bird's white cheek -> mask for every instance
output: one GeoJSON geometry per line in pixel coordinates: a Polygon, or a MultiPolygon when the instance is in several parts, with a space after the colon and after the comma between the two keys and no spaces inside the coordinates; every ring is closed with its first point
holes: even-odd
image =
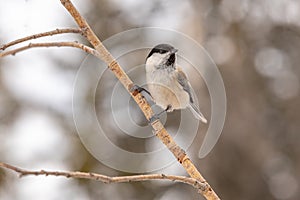
{"type": "Polygon", "coordinates": [[[163,63],[165,56],[161,54],[155,54],[153,55],[147,59],[146,64],[146,72],[151,72],[157,69],[158,66],[162,64],[160,63],[163,63]]]}
{"type": "Polygon", "coordinates": [[[151,73],[156,70],[155,64],[154,63],[149,61],[149,63],[147,60],[146,67],[146,72],[147,74],[151,73]]]}

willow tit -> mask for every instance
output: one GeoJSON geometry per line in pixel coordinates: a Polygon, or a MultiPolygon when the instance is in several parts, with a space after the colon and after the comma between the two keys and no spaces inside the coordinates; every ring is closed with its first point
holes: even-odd
{"type": "Polygon", "coordinates": [[[146,70],[146,76],[148,88],[155,103],[166,111],[171,112],[177,109],[184,109],[188,107],[192,112],[197,119],[203,121],[201,122],[207,123],[207,121],[203,115],[199,110],[194,101],[193,91],[191,86],[186,75],[179,66],[176,65],[176,57],[175,53],[179,51],[172,46],[168,44],[159,44],[153,48],[147,57],[145,66],[146,70]]]}

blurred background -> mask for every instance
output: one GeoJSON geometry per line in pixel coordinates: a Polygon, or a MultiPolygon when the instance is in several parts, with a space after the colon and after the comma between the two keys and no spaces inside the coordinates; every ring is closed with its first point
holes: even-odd
{"type": "MultiPolygon", "coordinates": [[[[264,199],[293,200],[299,199],[300,170],[300,70],[299,66],[300,34],[300,2],[296,0],[219,0],[183,1],[157,0],[149,1],[127,0],[91,0],[87,1],[73,0],[74,3],[100,38],[104,40],[115,34],[132,28],[153,26],[172,29],[188,35],[202,45],[206,49],[217,65],[223,78],[227,96],[227,115],[222,135],[211,153],[203,159],[198,159],[198,152],[204,137],[206,126],[202,125],[195,140],[187,151],[200,171],[222,199],[264,199]]],[[[29,51],[0,59],[0,161],[30,169],[66,170],[96,172],[113,176],[130,174],[112,169],[102,164],[89,153],[79,139],[73,119],[72,106],[73,87],[77,72],[86,54],[77,49],[67,48],[30,49],[29,51]]],[[[0,199],[150,199],[160,200],[179,199],[204,199],[191,187],[183,184],[164,181],[153,181],[125,184],[104,184],[100,182],[56,177],[26,177],[19,179],[16,174],[0,168],[0,199]]],[[[59,1],[47,0],[14,0],[8,1],[0,0],[0,44],[35,33],[66,27],[75,27],[75,23],[59,1]]],[[[110,103],[99,89],[96,93],[96,106],[98,115],[107,115],[106,128],[111,134],[109,139],[122,148],[135,152],[145,152],[148,148],[145,139],[116,134],[121,131],[109,121],[114,119],[103,109],[110,103]]],[[[201,97],[200,105],[204,114],[210,116],[210,97],[205,85],[192,82],[194,89],[201,97]]],[[[88,44],[80,36],[70,34],[44,38],[38,41],[78,41],[88,44]]],[[[155,173],[186,175],[180,164],[176,163],[155,173]]],[[[169,114],[167,124],[172,131],[176,127],[178,113],[169,114]]],[[[143,51],[134,62],[143,64],[148,51],[143,51]]],[[[122,60],[124,66],[133,59],[129,57],[122,60]]],[[[109,80],[116,82],[112,74],[106,71],[109,80]]],[[[110,90],[109,83],[101,89],[110,90]]],[[[87,102],[94,101],[85,96],[87,102]]],[[[146,122],[137,122],[145,126],[146,122]]],[[[86,129],[87,134],[93,130],[86,129]]],[[[85,122],[84,115],[81,120],[85,122]]]]}

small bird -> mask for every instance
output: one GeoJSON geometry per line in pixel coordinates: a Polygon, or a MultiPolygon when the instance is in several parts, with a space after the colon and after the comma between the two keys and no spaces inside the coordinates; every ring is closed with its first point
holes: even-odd
{"type": "Polygon", "coordinates": [[[194,101],[193,91],[191,86],[186,75],[179,66],[176,65],[176,52],[179,51],[172,46],[168,44],[159,44],[152,49],[148,55],[146,59],[146,73],[147,85],[150,93],[155,103],[167,112],[172,112],[173,110],[189,108],[196,118],[204,123],[207,123],[207,121],[203,115],[199,110],[194,101]]]}

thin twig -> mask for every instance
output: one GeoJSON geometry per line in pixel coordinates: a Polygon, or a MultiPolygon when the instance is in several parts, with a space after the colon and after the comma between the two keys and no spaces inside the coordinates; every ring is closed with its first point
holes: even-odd
{"type": "Polygon", "coordinates": [[[99,57],[99,53],[94,49],[92,48],[77,42],[46,42],[44,43],[30,43],[27,45],[19,48],[13,49],[15,50],[5,51],[0,53],[0,58],[3,57],[10,55],[15,55],[15,54],[20,52],[31,48],[44,47],[73,47],[78,48],[84,51],[97,57],[99,57]]]}
{"type": "Polygon", "coordinates": [[[82,35],[82,31],[79,29],[69,28],[65,28],[67,29],[57,29],[50,31],[45,32],[36,34],[22,38],[15,40],[6,44],[0,46],[0,50],[4,50],[9,47],[26,41],[39,38],[41,37],[52,36],[57,34],[72,33],[81,33],[82,35]]]}
{"type": "Polygon", "coordinates": [[[48,176],[61,176],[69,178],[71,177],[74,178],[86,179],[100,181],[104,183],[115,183],[132,182],[136,182],[152,180],[166,180],[184,183],[192,186],[198,190],[202,190],[205,185],[206,184],[201,183],[198,181],[196,179],[182,176],[159,174],[135,175],[129,176],[120,176],[112,177],[100,174],[95,173],[77,172],[59,171],[55,171],[39,170],[41,171],[33,170],[26,170],[9,164],[0,162],[0,167],[11,170],[18,173],[20,177],[31,175],[39,176],[43,175],[48,176]]]}
{"type": "MultiPolygon", "coordinates": [[[[138,105],[148,120],[153,116],[153,112],[148,102],[144,99],[140,93],[132,90],[134,84],[129,78],[115,59],[105,47],[99,39],[95,34],[86,21],[81,15],[71,2],[70,0],[60,0],[62,4],[68,11],[72,16],[76,22],[80,29],[84,31],[84,35],[87,39],[94,47],[98,52],[100,54],[100,58],[108,65],[111,70],[131,95],[138,105]]],[[[203,196],[207,199],[212,200],[217,200],[220,198],[218,196],[197,169],[185,152],[185,151],[178,146],[170,135],[166,130],[160,120],[157,120],[151,123],[152,128],[153,127],[155,135],[162,141],[173,154],[191,177],[196,179],[202,183],[205,183],[205,187],[200,191],[203,196]]]]}

